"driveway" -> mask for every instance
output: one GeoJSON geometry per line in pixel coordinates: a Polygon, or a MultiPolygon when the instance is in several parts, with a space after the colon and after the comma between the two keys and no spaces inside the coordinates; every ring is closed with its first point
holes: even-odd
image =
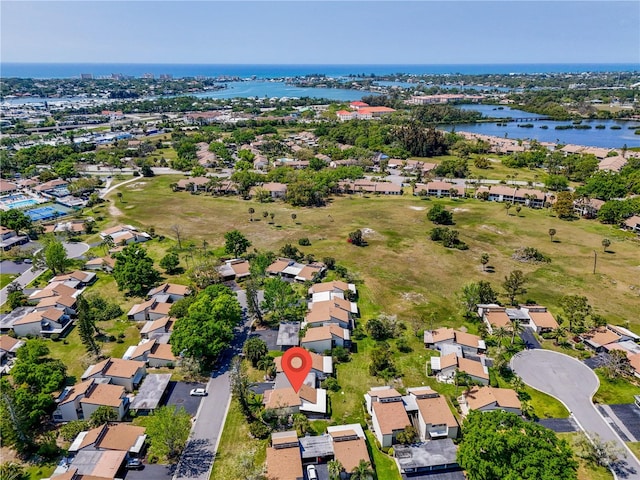
{"type": "MultiPolygon", "coordinates": [[[[243,323],[235,329],[235,336],[230,348],[223,354],[220,360],[218,369],[212,373],[207,386],[208,396],[202,397],[187,444],[184,450],[174,476],[174,480],[183,479],[196,480],[209,480],[211,471],[231,400],[230,370],[232,358],[242,352],[242,348],[249,332],[250,320],[245,317],[243,323]]],[[[244,291],[237,292],[239,301],[243,304],[243,298],[244,291]]]]}
{"type": "Polygon", "coordinates": [[[21,274],[28,270],[32,265],[27,263],[21,262],[16,262],[8,260],[3,260],[0,264],[0,272],[4,274],[21,274]]]}
{"type": "Polygon", "coordinates": [[[178,408],[183,407],[191,416],[195,416],[199,407],[202,397],[190,396],[191,389],[198,388],[203,388],[206,386],[202,383],[190,382],[170,382],[168,386],[168,393],[166,403],[166,405],[174,405],[178,408]]]}
{"type": "Polygon", "coordinates": [[[527,349],[540,349],[541,345],[540,344],[535,336],[534,332],[531,328],[527,327],[520,333],[520,337],[524,342],[527,349]]]}
{"type": "Polygon", "coordinates": [[[537,349],[520,352],[511,359],[511,367],[522,379],[525,383],[560,400],[567,408],[582,430],[589,434],[597,433],[602,441],[612,441],[619,445],[626,454],[626,458],[617,463],[614,468],[617,478],[640,480],[640,463],[616,433],[600,414],[591,401],[599,386],[599,379],[592,370],[583,363],[567,355],[557,352],[546,350],[537,349]]]}
{"type": "Polygon", "coordinates": [[[174,468],[173,466],[152,464],[144,464],[144,468],[141,470],[125,470],[126,473],[124,478],[127,480],[171,480],[174,468]]]}

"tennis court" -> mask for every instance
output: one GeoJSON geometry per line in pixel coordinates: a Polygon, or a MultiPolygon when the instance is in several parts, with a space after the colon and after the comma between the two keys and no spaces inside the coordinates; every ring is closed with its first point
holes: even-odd
{"type": "Polygon", "coordinates": [[[32,221],[38,221],[52,219],[61,216],[66,215],[70,210],[56,205],[54,206],[45,206],[30,210],[26,211],[25,214],[29,216],[32,221]]]}

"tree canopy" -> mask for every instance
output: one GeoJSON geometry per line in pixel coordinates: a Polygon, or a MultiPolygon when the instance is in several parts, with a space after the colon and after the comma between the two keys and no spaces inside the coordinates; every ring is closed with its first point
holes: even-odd
{"type": "Polygon", "coordinates": [[[232,255],[237,258],[241,257],[251,245],[251,243],[239,230],[233,230],[228,232],[224,234],[225,242],[225,252],[232,255]]]}
{"type": "Polygon", "coordinates": [[[116,257],[116,261],[113,272],[113,275],[118,285],[119,290],[127,290],[129,295],[138,296],[144,296],[150,288],[154,286],[159,280],[160,276],[153,266],[153,260],[148,256],[146,251],[137,244],[133,244],[124,248],[116,257]]]}
{"type": "Polygon", "coordinates": [[[554,432],[536,423],[524,421],[516,415],[497,410],[492,412],[471,411],[462,426],[463,438],[458,450],[458,462],[466,472],[469,480],[521,480],[525,479],[548,480],[572,480],[577,478],[577,465],[573,458],[573,453],[566,441],[558,439],[554,432]]]}
{"type": "Polygon", "coordinates": [[[178,409],[174,406],[164,406],[159,408],[150,416],[146,425],[147,433],[150,438],[150,452],[161,457],[165,457],[170,460],[175,460],[179,457],[186,444],[191,427],[191,417],[182,406],[178,409]]]}
{"type": "Polygon", "coordinates": [[[186,315],[176,321],[171,338],[172,351],[176,356],[180,355],[194,359],[209,362],[215,361],[225,348],[229,346],[233,338],[233,329],[241,320],[241,308],[235,295],[228,287],[221,285],[211,285],[201,292],[190,306],[186,315]]]}

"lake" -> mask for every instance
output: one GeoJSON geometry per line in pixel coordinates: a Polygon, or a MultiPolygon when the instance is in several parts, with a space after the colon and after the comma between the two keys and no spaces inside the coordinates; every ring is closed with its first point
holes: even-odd
{"type": "MultiPolygon", "coordinates": [[[[525,124],[521,122],[510,122],[497,126],[497,122],[449,125],[439,127],[448,130],[465,131],[480,134],[518,139],[535,139],[542,142],[549,142],[567,144],[574,144],[607,148],[620,148],[625,144],[629,147],[640,147],[640,135],[635,135],[634,130],[640,128],[640,122],[632,121],[608,120],[583,120],[581,125],[590,125],[592,129],[582,130],[571,129],[567,130],[556,130],[555,126],[566,125],[571,125],[572,121],[536,120],[532,122],[534,128],[524,128],[517,126],[525,124]],[[621,126],[620,130],[611,130],[611,126],[621,126]],[[604,125],[605,129],[596,129],[596,125],[604,125]],[[547,129],[539,128],[547,125],[547,129]]],[[[543,116],[504,106],[503,110],[494,110],[498,106],[488,105],[461,105],[461,109],[479,111],[483,116],[501,118],[542,118],[543,116]]]]}

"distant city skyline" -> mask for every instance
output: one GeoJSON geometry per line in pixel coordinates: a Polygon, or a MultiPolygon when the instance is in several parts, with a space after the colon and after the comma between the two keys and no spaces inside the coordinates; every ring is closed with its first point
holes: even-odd
{"type": "Polygon", "coordinates": [[[367,1],[241,1],[229,2],[207,1],[26,1],[4,0],[0,4],[0,58],[1,62],[93,63],[310,64],[485,64],[530,63],[640,63],[640,4],[636,1],[367,1]]]}

